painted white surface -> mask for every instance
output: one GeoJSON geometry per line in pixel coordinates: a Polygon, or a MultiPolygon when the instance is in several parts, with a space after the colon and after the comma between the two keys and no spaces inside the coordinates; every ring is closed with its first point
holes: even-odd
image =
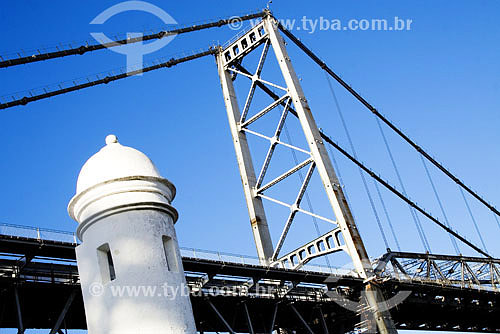
{"type": "Polygon", "coordinates": [[[115,135],[108,135],[106,138],[106,145],[102,149],[87,160],[80,172],[77,183],[77,194],[99,183],[123,177],[132,176],[144,176],[161,177],[158,171],[151,160],[143,153],[133,148],[121,145],[115,135]]]}
{"type": "Polygon", "coordinates": [[[68,209],[70,216],[79,223],[77,232],[82,244],[76,248],[77,258],[89,334],[196,333],[194,319],[189,294],[185,292],[186,284],[174,224],[177,217],[176,210],[169,205],[175,195],[175,188],[169,181],[161,177],[151,160],[144,154],[132,148],[120,145],[113,135],[106,137],[107,145],[87,161],[80,172],[77,187],[77,193],[70,203],[68,209]],[[108,263],[98,261],[99,248],[106,244],[109,246],[116,275],[115,279],[110,281],[108,263]],[[169,268],[163,242],[163,236],[171,238],[170,259],[177,261],[177,271],[171,263],[169,268]]]}

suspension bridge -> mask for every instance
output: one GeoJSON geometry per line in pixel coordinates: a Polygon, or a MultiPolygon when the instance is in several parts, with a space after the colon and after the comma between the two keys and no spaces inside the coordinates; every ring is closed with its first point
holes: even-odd
{"type": "MultiPolygon", "coordinates": [[[[19,107],[44,99],[124,79],[134,75],[171,67],[207,56],[215,58],[257,253],[256,258],[187,248],[181,250],[198,332],[261,333],[336,333],[363,332],[397,333],[397,329],[473,332],[500,332],[499,315],[500,261],[488,252],[479,221],[475,218],[470,205],[471,199],[491,213],[497,223],[500,211],[440,163],[376,109],[303,42],[281,24],[268,9],[252,14],[116,41],[110,44],[81,45],[51,52],[0,58],[0,69],[71,56],[77,57],[103,49],[223,26],[238,21],[258,20],[226,43],[176,58],[159,59],[148,65],[86,80],[65,82],[51,87],[18,93],[0,101],[0,109],[19,107]],[[335,81],[375,118],[398,182],[395,186],[359,160],[333,87],[335,81]],[[344,148],[327,133],[318,127],[289,55],[287,42],[295,46],[323,71],[348,139],[349,149],[344,148]],[[334,156],[341,156],[358,170],[387,253],[369,255],[353,214],[334,156]],[[386,136],[387,131],[393,133],[419,155],[441,213],[440,217],[434,216],[409,196],[386,136]],[[429,168],[435,169],[458,187],[480,243],[476,244],[454,229],[429,168]],[[381,189],[399,199],[408,209],[410,218],[425,252],[409,252],[399,243],[390,212],[383,199],[381,189]],[[290,235],[299,214],[311,217],[317,236],[305,243],[295,244],[290,235]],[[449,236],[452,254],[433,254],[425,228],[425,224],[432,224],[449,236]],[[325,215],[314,210],[313,192],[321,192],[327,199],[332,215],[325,215]],[[329,261],[342,251],[352,260],[352,268],[335,268],[329,261]],[[293,159],[293,166],[279,170],[277,152],[281,149],[289,150],[293,159]],[[271,50],[276,61],[274,81],[263,75],[264,65],[271,57],[271,50]],[[269,218],[269,204],[283,207],[288,211],[281,221],[269,218]],[[253,149],[251,138],[259,138],[266,143],[265,149],[253,149]],[[255,109],[257,92],[268,97],[268,101],[255,109]],[[290,178],[295,178],[298,186],[281,188],[290,178]],[[278,236],[271,236],[270,225],[278,226],[281,232],[278,236]],[[325,233],[320,232],[319,223],[334,227],[325,233]],[[278,195],[284,192],[293,196],[289,202],[278,195]],[[382,202],[382,213],[374,204],[376,197],[382,202]],[[368,180],[373,181],[377,192],[370,191],[368,180]],[[391,251],[390,240],[396,244],[398,251],[391,251]],[[304,144],[298,144],[297,133],[302,136],[304,144]],[[319,258],[325,259],[326,266],[317,264],[319,258]],[[291,132],[292,122],[298,125],[295,132],[291,132]]],[[[0,285],[1,289],[0,328],[17,328],[20,334],[28,328],[50,328],[49,333],[63,333],[63,329],[86,329],[74,249],[79,242],[75,235],[57,231],[11,225],[0,225],[0,285]]]]}

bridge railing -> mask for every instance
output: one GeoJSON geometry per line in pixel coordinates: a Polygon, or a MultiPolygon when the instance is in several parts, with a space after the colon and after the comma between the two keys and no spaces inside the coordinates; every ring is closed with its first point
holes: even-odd
{"type": "Polygon", "coordinates": [[[55,241],[65,242],[75,244],[79,243],[75,233],[64,231],[42,228],[19,225],[8,224],[2,223],[0,226],[0,235],[5,235],[26,238],[55,241]]]}
{"type": "MultiPolygon", "coordinates": [[[[262,266],[258,257],[254,256],[242,255],[224,252],[212,251],[198,249],[192,248],[180,247],[182,257],[187,257],[197,259],[218,261],[225,263],[233,263],[247,265],[262,266]]],[[[348,269],[322,265],[306,264],[299,270],[339,275],[352,275],[352,270],[348,269]]]]}
{"type": "MultiPolygon", "coordinates": [[[[64,231],[26,226],[1,223],[0,226],[0,235],[4,235],[17,237],[34,239],[46,241],[54,241],[70,243],[76,245],[80,243],[75,233],[64,231]]],[[[212,251],[193,248],[180,247],[181,255],[187,257],[203,260],[211,260],[226,263],[261,266],[259,258],[255,256],[242,255],[225,252],[212,251]]],[[[314,264],[306,264],[299,270],[339,275],[352,275],[352,271],[348,269],[314,264]]]]}

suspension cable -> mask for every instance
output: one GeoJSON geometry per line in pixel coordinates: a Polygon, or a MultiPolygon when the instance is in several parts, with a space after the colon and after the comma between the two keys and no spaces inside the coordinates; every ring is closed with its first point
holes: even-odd
{"type": "Polygon", "coordinates": [[[261,12],[240,16],[235,16],[228,18],[203,24],[189,26],[187,27],[170,30],[163,30],[157,33],[133,38],[129,38],[106,43],[87,45],[89,44],[81,45],[81,46],[64,50],[59,50],[54,52],[34,54],[30,56],[16,58],[0,61],[0,68],[2,68],[51,59],[65,57],[71,55],[82,55],[88,52],[129,44],[145,41],[164,38],[170,36],[216,27],[220,27],[235,22],[240,22],[262,17],[267,13],[263,11],[261,12]]]}
{"type": "MultiPolygon", "coordinates": [[[[414,202],[404,195],[375,173],[365,166],[352,156],[322,131],[320,129],[320,135],[325,141],[358,166],[365,172],[390,191],[424,215],[426,217],[459,240],[477,252],[487,257],[491,258],[491,256],[447,226],[421,208],[414,202]]],[[[264,84],[260,82],[257,82],[257,86],[261,88],[265,93],[275,100],[281,98],[264,84]]],[[[240,64],[236,64],[237,68],[245,74],[251,74],[240,64]]],[[[294,109],[290,107],[289,112],[296,117],[298,117],[298,115],[294,109]]],[[[285,106],[284,101],[280,105],[285,106]]]]}
{"type": "Polygon", "coordinates": [[[427,212],[419,206],[413,201],[408,198],[370,169],[364,165],[356,159],[328,136],[325,133],[321,132],[320,135],[327,143],[331,145],[356,165],[386,188],[392,192],[405,202],[409,204],[419,212],[427,218],[442,228],[442,229],[456,237],[459,240],[477,252],[491,259],[491,256],[480,248],[475,245],[471,242],[457,233],[427,212]]]}
{"type": "Polygon", "coordinates": [[[487,248],[485,244],[484,240],[480,231],[478,225],[467,200],[462,188],[459,187],[460,191],[465,203],[465,205],[472,221],[476,231],[478,235],[484,250],[487,252],[487,248]]]}
{"type": "Polygon", "coordinates": [[[500,217],[500,211],[488,202],[466,185],[441,164],[425,151],[384,116],[370,104],[358,93],[341,78],[317,56],[303,43],[277,20],[276,21],[279,29],[318,65],[332,77],[378,118],[381,120],[418,152],[446,175],[489,209],[495,214],[500,217]]]}
{"type": "MultiPolygon", "coordinates": [[[[341,186],[344,188],[345,186],[339,164],[338,163],[336,159],[333,151],[330,146],[327,146],[327,150],[328,150],[332,160],[332,162],[334,166],[337,177],[341,186]]],[[[351,208],[351,212],[352,210],[352,205],[350,202],[349,196],[346,189],[343,190],[346,200],[351,208]]],[[[322,129],[318,129],[321,131],[322,133],[322,129]]]]}
{"type": "MultiPolygon", "coordinates": [[[[322,131],[320,131],[321,138],[322,138],[329,144],[350,160],[387,189],[417,210],[448,233],[452,234],[456,238],[477,252],[491,259],[491,256],[457,233],[421,208],[414,202],[404,195],[375,173],[365,166],[352,156],[322,131]]],[[[275,100],[281,98],[261,82],[257,82],[257,85],[268,95],[275,100]]],[[[237,68],[246,74],[251,74],[240,64],[236,64],[237,68]]],[[[290,107],[289,112],[296,117],[298,117],[298,115],[294,109],[290,107]]],[[[280,103],[284,106],[284,102],[280,103]]]]}
{"type": "MultiPolygon", "coordinates": [[[[340,185],[343,189],[344,196],[350,208],[352,216],[353,216],[355,221],[357,221],[356,216],[353,211],[352,203],[350,200],[347,189],[345,189],[345,185],[339,163],[338,163],[333,151],[331,147],[330,146],[326,146],[330,156],[335,169],[336,174],[340,185]]],[[[357,227],[360,233],[362,231],[361,230],[359,226],[357,226],[357,227]]],[[[321,128],[319,132],[323,132],[321,128]]]]}
{"type": "MultiPolygon", "coordinates": [[[[407,196],[407,192],[400,173],[396,163],[387,139],[383,130],[381,126],[380,122],[376,117],[376,122],[379,129],[388,154],[400,185],[403,193],[403,195],[407,196]]],[[[417,214],[413,208],[409,206],[410,213],[415,224],[420,238],[423,245],[426,251],[431,251],[426,235],[421,222],[417,214]]]]}
{"type": "MultiPolygon", "coordinates": [[[[443,205],[439,196],[436,188],[430,173],[424,159],[423,158],[421,154],[420,157],[426,173],[432,188],[437,201],[444,218],[445,224],[449,227],[451,228],[451,225],[449,221],[443,205]]],[[[454,248],[458,256],[460,254],[460,250],[457,243],[455,239],[452,235],[449,235],[451,241],[454,248]]]]}
{"type": "MultiPolygon", "coordinates": [[[[334,166],[337,177],[340,185],[343,189],[344,196],[350,208],[351,213],[355,221],[357,221],[356,216],[353,209],[353,205],[351,201],[350,200],[349,195],[344,183],[342,173],[340,167],[340,166],[330,145],[326,145],[327,149],[330,155],[332,162],[334,166]]],[[[361,235],[362,229],[360,226],[356,226],[361,235]]],[[[320,129],[319,129],[321,133],[324,130],[320,129]]]]}
{"type": "Polygon", "coordinates": [[[206,56],[216,54],[217,49],[211,47],[206,51],[175,59],[174,57],[167,61],[158,63],[154,65],[127,72],[121,73],[117,75],[109,75],[94,81],[89,81],[79,84],[75,84],[72,86],[64,88],[60,85],[61,89],[50,91],[45,91],[44,93],[36,95],[25,96],[19,99],[15,99],[9,102],[3,103],[0,104],[0,109],[4,109],[21,105],[26,105],[27,103],[43,99],[86,88],[102,84],[107,84],[110,82],[136,75],[138,74],[155,70],[162,68],[169,68],[178,64],[206,56]]]}
{"type": "Polygon", "coordinates": [[[379,199],[381,202],[383,210],[391,231],[391,233],[396,244],[398,251],[401,251],[401,248],[392,223],[392,219],[390,217],[381,193],[379,187],[379,186],[375,179],[373,179],[373,182],[378,195],[379,199]]]}
{"type": "MultiPolygon", "coordinates": [[[[385,245],[386,249],[390,249],[387,238],[384,231],[374,202],[363,172],[359,167],[358,169],[359,173],[362,180],[363,185],[368,198],[380,232],[385,245]]],[[[342,125],[345,132],[354,157],[357,159],[357,154],[349,131],[339,103],[328,76],[325,71],[325,76],[333,99],[336,106],[337,112],[341,120],[342,125]]]]}
{"type": "Polygon", "coordinates": [[[500,222],[495,214],[493,215],[494,217],[498,227],[500,228],[500,222]]]}

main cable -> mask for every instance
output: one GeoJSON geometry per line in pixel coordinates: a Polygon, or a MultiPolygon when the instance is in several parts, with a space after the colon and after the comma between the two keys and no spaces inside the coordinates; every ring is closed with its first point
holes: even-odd
{"type": "MultiPolygon", "coordinates": [[[[446,231],[454,236],[459,240],[477,252],[491,259],[491,256],[457,233],[421,208],[414,202],[408,198],[375,173],[358,161],[322,131],[320,131],[321,138],[322,138],[329,144],[350,160],[352,162],[361,168],[362,170],[373,178],[387,189],[421,213],[426,217],[446,231]]],[[[277,95],[263,83],[257,81],[257,86],[260,88],[274,100],[281,98],[277,95]]],[[[251,74],[240,64],[236,64],[237,68],[246,74],[251,74]]],[[[289,112],[296,117],[298,117],[298,115],[294,109],[290,107],[289,112]]],[[[284,101],[280,105],[285,106],[284,101]]]]}
{"type": "Polygon", "coordinates": [[[376,180],[382,185],[414,208],[423,215],[462,242],[477,252],[489,258],[492,258],[489,254],[466,239],[434,217],[419,206],[414,202],[405,196],[395,188],[370,169],[356,159],[328,136],[324,133],[320,131],[321,138],[323,138],[327,143],[331,145],[346,157],[359,167],[366,173],[376,180]]]}
{"type": "Polygon", "coordinates": [[[24,64],[36,62],[49,59],[60,58],[72,55],[82,55],[88,52],[119,46],[131,44],[149,40],[160,39],[170,36],[216,27],[220,27],[226,25],[236,22],[241,22],[261,17],[267,14],[266,10],[261,12],[240,16],[235,16],[228,18],[203,24],[194,25],[187,27],[169,30],[163,30],[156,33],[138,37],[130,38],[104,43],[89,45],[88,44],[73,48],[57,51],[45,53],[34,54],[30,56],[22,57],[0,61],[0,68],[4,68],[24,64]]]}
{"type": "Polygon", "coordinates": [[[342,79],[303,43],[277,20],[275,18],[278,28],[318,65],[332,77],[378,118],[381,120],[418,152],[424,156],[429,161],[451,179],[489,209],[495,214],[500,217],[500,211],[490,204],[453,174],[418,145],[391,122],[386,118],[376,109],[370,104],[357,92],[342,79]]]}
{"type": "Polygon", "coordinates": [[[123,73],[116,75],[107,76],[101,79],[90,81],[80,84],[76,84],[73,86],[43,93],[38,95],[24,96],[23,98],[0,104],[0,109],[4,109],[21,105],[25,105],[31,102],[43,99],[86,88],[102,84],[107,84],[110,82],[136,75],[142,73],[151,71],[162,68],[169,68],[178,64],[210,55],[212,55],[219,51],[215,48],[211,48],[206,51],[175,59],[174,57],[165,62],[161,62],[154,65],[123,73]]]}

